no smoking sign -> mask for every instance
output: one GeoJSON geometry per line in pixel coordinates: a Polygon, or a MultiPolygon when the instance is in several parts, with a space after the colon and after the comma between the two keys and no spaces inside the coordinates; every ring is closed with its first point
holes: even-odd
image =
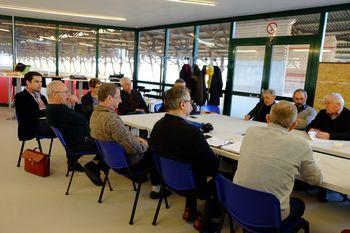
{"type": "Polygon", "coordinates": [[[274,35],[277,31],[278,26],[276,22],[271,22],[267,25],[266,29],[267,33],[271,35],[274,35]]]}

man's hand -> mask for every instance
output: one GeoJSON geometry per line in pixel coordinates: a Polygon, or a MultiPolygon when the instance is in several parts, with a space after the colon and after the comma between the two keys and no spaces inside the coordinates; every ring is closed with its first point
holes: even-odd
{"type": "Polygon", "coordinates": [[[318,130],[316,134],[316,137],[320,139],[330,139],[330,134],[326,132],[323,132],[318,130]]]}
{"type": "Polygon", "coordinates": [[[250,115],[245,115],[244,118],[245,121],[249,121],[250,119],[250,115]]]}
{"type": "Polygon", "coordinates": [[[145,112],[145,110],[143,109],[135,109],[135,111],[140,112],[146,113],[145,112]]]}
{"type": "Polygon", "coordinates": [[[77,96],[73,95],[72,95],[67,98],[67,102],[71,105],[73,105],[80,102],[79,101],[79,100],[77,96]]]}
{"type": "Polygon", "coordinates": [[[148,145],[146,146],[148,147],[149,146],[148,143],[148,141],[142,138],[138,137],[136,138],[138,139],[140,143],[148,145]]]}

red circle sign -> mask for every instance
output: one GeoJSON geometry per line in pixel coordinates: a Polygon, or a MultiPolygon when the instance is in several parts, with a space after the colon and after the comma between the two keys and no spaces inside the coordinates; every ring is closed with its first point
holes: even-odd
{"type": "Polygon", "coordinates": [[[268,34],[272,34],[271,35],[276,33],[277,29],[278,26],[276,22],[270,22],[267,26],[266,30],[268,34]]]}

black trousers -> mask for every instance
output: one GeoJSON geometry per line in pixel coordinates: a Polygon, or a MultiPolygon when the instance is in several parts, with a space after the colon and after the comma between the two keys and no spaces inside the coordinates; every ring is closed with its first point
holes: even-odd
{"type": "Polygon", "coordinates": [[[281,225],[281,229],[288,226],[292,223],[297,219],[302,217],[304,215],[305,207],[304,201],[296,197],[291,197],[290,200],[290,213],[288,217],[283,220],[282,221],[281,225]]]}
{"type": "MultiPolygon", "coordinates": [[[[140,161],[130,166],[129,168],[132,174],[142,173],[146,171],[150,174],[150,178],[152,186],[156,186],[161,184],[160,176],[155,167],[154,161],[151,152],[146,152],[143,157],[140,161]]],[[[116,172],[119,172],[125,174],[128,172],[128,169],[124,168],[125,169],[116,169],[116,172]]]]}
{"type": "Polygon", "coordinates": [[[40,136],[44,136],[50,138],[54,138],[56,137],[49,125],[47,119],[39,119],[38,122],[37,131],[36,129],[36,134],[40,136]]]}

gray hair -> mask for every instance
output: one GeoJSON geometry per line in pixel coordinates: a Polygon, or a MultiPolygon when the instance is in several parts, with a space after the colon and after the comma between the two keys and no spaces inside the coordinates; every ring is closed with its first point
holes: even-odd
{"type": "Polygon", "coordinates": [[[276,96],[276,92],[272,89],[267,89],[263,91],[263,95],[267,93],[268,93],[273,96],[276,96]]]}
{"type": "Polygon", "coordinates": [[[46,89],[46,93],[48,97],[51,97],[55,91],[56,91],[58,86],[64,84],[61,81],[57,80],[53,81],[52,81],[47,85],[46,89]]]}
{"type": "Polygon", "coordinates": [[[131,82],[130,78],[126,77],[124,77],[120,79],[120,84],[123,85],[125,84],[123,83],[131,83],[131,82]]]}
{"type": "Polygon", "coordinates": [[[337,93],[331,93],[327,95],[323,98],[323,102],[326,102],[327,100],[332,103],[336,103],[340,104],[343,109],[345,102],[341,94],[337,93]]]}
{"type": "Polygon", "coordinates": [[[179,108],[181,101],[186,100],[187,96],[190,94],[190,90],[188,88],[181,86],[175,86],[165,92],[164,100],[164,104],[166,111],[173,110],[175,110],[179,108]]]}
{"type": "Polygon", "coordinates": [[[280,125],[283,127],[288,129],[296,120],[297,118],[297,109],[295,105],[289,102],[283,100],[278,103],[272,105],[270,113],[270,122],[280,125]]]}

